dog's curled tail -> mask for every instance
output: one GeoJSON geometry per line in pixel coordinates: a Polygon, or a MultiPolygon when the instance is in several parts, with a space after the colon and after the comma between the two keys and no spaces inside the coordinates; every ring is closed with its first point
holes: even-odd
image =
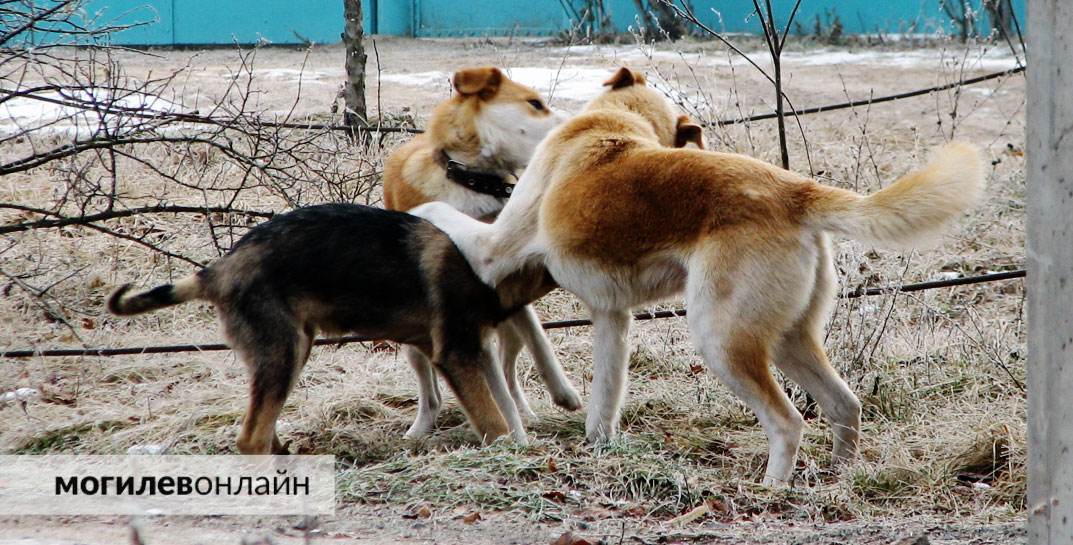
{"type": "Polygon", "coordinates": [[[975,146],[965,143],[953,142],[936,149],[927,165],[902,177],[889,186],[871,195],[864,196],[851,191],[815,184],[811,185],[806,223],[814,228],[845,235],[851,238],[881,246],[908,247],[925,244],[937,236],[948,223],[974,206],[981,198],[985,184],[985,170],[981,154],[975,146]]]}
{"type": "Polygon", "coordinates": [[[108,310],[113,314],[122,316],[139,314],[182,303],[202,296],[202,286],[200,277],[196,274],[184,278],[173,284],[165,284],[144,292],[128,296],[126,295],[132,286],[127,284],[117,288],[109,298],[107,304],[108,310]]]}

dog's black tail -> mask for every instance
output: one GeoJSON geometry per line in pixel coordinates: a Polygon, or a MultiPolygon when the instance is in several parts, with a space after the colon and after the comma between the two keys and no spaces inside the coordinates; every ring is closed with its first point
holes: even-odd
{"type": "Polygon", "coordinates": [[[120,287],[108,298],[107,309],[113,314],[122,316],[139,314],[182,303],[202,296],[202,285],[200,275],[194,274],[183,279],[173,284],[165,284],[144,292],[129,296],[125,295],[132,287],[129,283],[120,287]]]}

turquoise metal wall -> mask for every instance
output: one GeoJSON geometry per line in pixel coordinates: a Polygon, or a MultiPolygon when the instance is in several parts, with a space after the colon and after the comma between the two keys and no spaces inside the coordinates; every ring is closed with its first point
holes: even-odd
{"type": "MultiPolygon", "coordinates": [[[[98,25],[148,21],[152,23],[120,32],[111,37],[115,43],[131,45],[184,45],[270,42],[275,44],[338,43],[342,29],[342,0],[89,0],[83,15],[98,25]]],[[[377,34],[422,37],[536,35],[554,35],[571,27],[571,12],[580,9],[585,0],[363,0],[366,32],[377,34]]],[[[797,18],[803,30],[811,32],[817,19],[827,28],[837,17],[845,33],[931,33],[940,28],[953,33],[953,27],[939,2],[960,0],[804,0],[797,18]]],[[[752,0],[689,0],[699,17],[711,27],[728,32],[758,32],[752,0]]],[[[637,0],[603,0],[615,30],[624,31],[637,26],[637,0]]],[[[779,19],[788,16],[795,0],[772,0],[779,19]]],[[[980,8],[981,0],[968,1],[980,12],[979,31],[987,32],[987,19],[980,8]]],[[[1011,1],[1022,22],[1026,0],[1011,1]]],[[[48,34],[38,33],[28,38],[35,42],[49,42],[48,34]]],[[[647,5],[658,0],[640,0],[647,5]]]]}
{"type": "MultiPolygon", "coordinates": [[[[343,0],[90,0],[73,17],[94,28],[118,25],[139,25],[111,34],[112,43],[127,45],[173,45],[252,44],[264,42],[278,44],[339,43],[343,25],[343,0]]],[[[47,33],[37,32],[26,36],[31,43],[51,43],[55,38],[47,33]]],[[[365,12],[365,27],[371,26],[370,14],[365,12]]],[[[39,3],[43,6],[49,5],[46,0],[39,3]]]]}
{"type": "Polygon", "coordinates": [[[436,36],[531,35],[551,35],[570,25],[562,4],[557,1],[506,2],[501,0],[421,0],[415,2],[414,31],[417,36],[436,36]]]}
{"type": "MultiPolygon", "coordinates": [[[[941,28],[948,32],[954,31],[952,25],[941,4],[952,2],[960,3],[965,0],[803,0],[794,20],[807,32],[811,32],[817,19],[825,26],[829,25],[836,15],[846,34],[875,33],[929,33],[941,28]]],[[[698,18],[713,29],[728,32],[760,32],[752,0],[688,0],[698,18]]],[[[635,0],[605,0],[605,5],[617,30],[622,30],[637,25],[637,4],[635,0]]],[[[795,0],[771,0],[777,23],[782,27],[793,8],[795,0]]],[[[982,0],[968,0],[968,4],[978,13],[977,22],[978,31],[986,33],[989,29],[985,11],[981,8],[982,0]]],[[[1012,6],[1022,26],[1025,19],[1025,0],[1012,0],[1012,6]]],[[[648,5],[658,0],[642,0],[648,5]]]]}

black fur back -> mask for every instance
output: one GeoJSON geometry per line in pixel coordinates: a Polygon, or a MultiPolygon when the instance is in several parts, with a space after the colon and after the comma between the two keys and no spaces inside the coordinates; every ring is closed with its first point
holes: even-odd
{"type": "Polygon", "coordinates": [[[268,298],[297,312],[306,312],[320,329],[366,332],[405,342],[406,338],[396,338],[402,330],[418,332],[426,338],[432,316],[443,314],[431,307],[451,306],[450,317],[473,326],[472,320],[497,323],[507,316],[493,289],[483,284],[448,237],[426,221],[409,214],[359,205],[329,204],[302,208],[280,215],[250,230],[227,255],[204,271],[209,299],[221,306],[244,312],[268,304],[268,298]]]}

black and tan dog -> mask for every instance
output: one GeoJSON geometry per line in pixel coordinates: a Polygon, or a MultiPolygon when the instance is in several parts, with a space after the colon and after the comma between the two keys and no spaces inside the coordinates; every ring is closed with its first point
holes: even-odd
{"type": "MultiPolygon", "coordinates": [[[[526,443],[525,431],[499,365],[489,349],[492,330],[501,321],[516,320],[518,308],[553,289],[554,283],[542,268],[517,274],[494,290],[481,282],[448,237],[426,221],[407,214],[357,205],[331,204],[299,209],[279,216],[250,230],[226,256],[187,278],[134,295],[127,295],[131,285],[121,286],[108,300],[109,311],[120,316],[138,314],[195,299],[210,301],[217,307],[226,338],[248,367],[251,375],[249,407],[237,445],[246,454],[286,453],[276,433],[276,420],[319,332],[350,332],[412,345],[424,352],[452,389],[478,434],[487,441],[511,432],[516,442],[526,443]]],[[[522,319],[517,329],[527,335],[542,335],[542,331],[531,331],[522,319]]]]}

